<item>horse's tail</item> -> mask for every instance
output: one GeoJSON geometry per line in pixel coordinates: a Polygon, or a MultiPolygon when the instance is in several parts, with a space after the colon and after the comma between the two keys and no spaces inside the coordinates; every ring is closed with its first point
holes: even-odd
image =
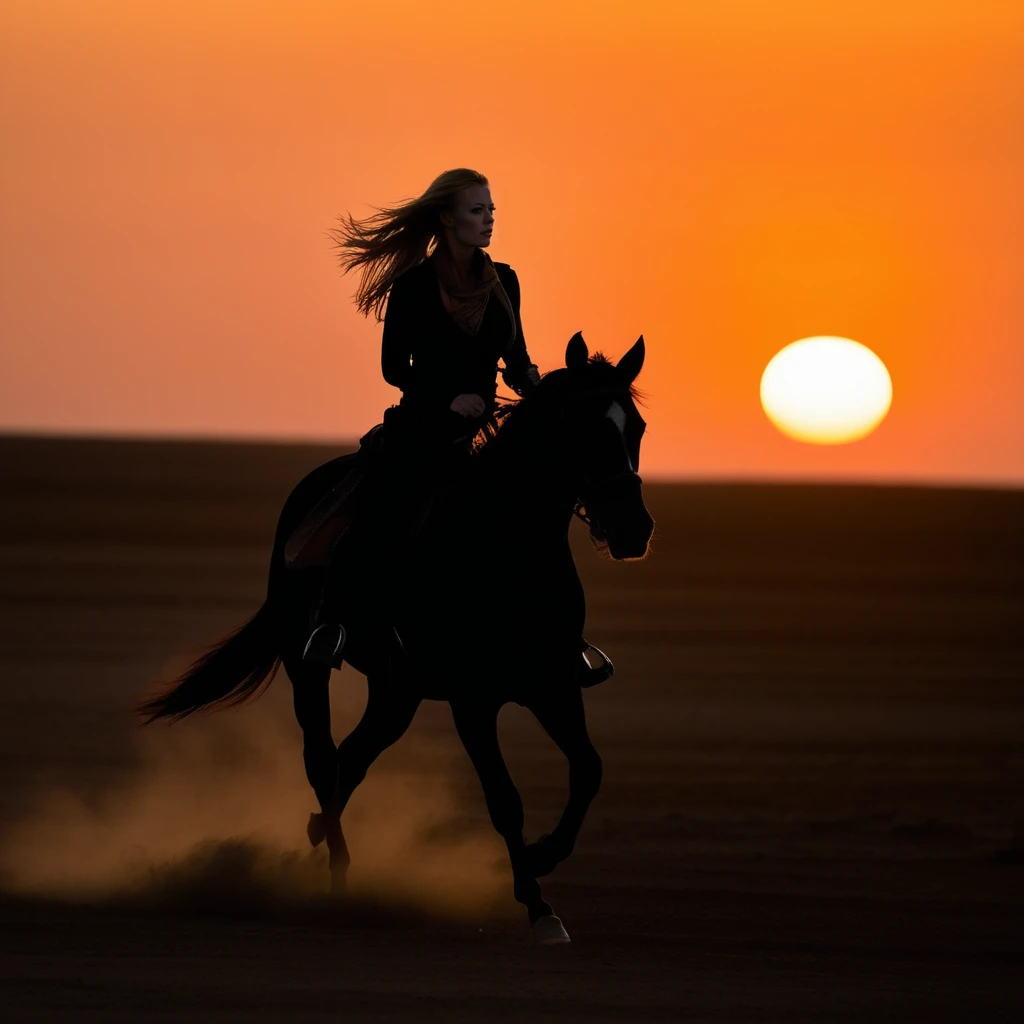
{"type": "Polygon", "coordinates": [[[164,717],[178,720],[204,708],[235,707],[258,697],[271,683],[280,665],[278,629],[274,608],[269,598],[249,621],[220,640],[194,662],[187,671],[177,678],[166,691],[138,704],[137,713],[147,716],[143,725],[164,717]]]}

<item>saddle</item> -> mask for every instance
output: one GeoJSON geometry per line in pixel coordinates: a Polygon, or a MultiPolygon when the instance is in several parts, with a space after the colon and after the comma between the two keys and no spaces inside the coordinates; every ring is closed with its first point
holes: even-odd
{"type": "Polygon", "coordinates": [[[352,469],[317,502],[291,534],[284,547],[284,560],[287,569],[294,570],[327,564],[338,542],[351,526],[355,516],[361,484],[369,471],[373,457],[379,450],[383,441],[383,423],[375,425],[360,438],[360,445],[352,469]]]}

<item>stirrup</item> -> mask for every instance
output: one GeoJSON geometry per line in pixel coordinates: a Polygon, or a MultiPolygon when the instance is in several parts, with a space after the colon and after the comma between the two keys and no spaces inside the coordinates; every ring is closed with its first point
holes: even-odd
{"type": "Polygon", "coordinates": [[[302,656],[304,661],[329,666],[336,669],[340,669],[342,664],[342,653],[347,637],[345,627],[339,623],[327,623],[319,626],[315,629],[308,640],[302,656]]]}
{"type": "Polygon", "coordinates": [[[584,688],[596,685],[610,678],[614,673],[614,666],[610,658],[599,648],[588,642],[585,651],[581,654],[584,664],[580,671],[582,676],[580,684],[584,688]],[[597,652],[605,664],[595,668],[587,656],[586,650],[597,652]]]}

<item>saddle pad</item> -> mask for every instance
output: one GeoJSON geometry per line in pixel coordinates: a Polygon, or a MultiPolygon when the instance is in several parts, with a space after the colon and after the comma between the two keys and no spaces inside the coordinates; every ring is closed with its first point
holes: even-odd
{"type": "Polygon", "coordinates": [[[366,473],[365,459],[357,459],[352,469],[319,501],[294,530],[285,545],[284,559],[287,569],[299,569],[320,565],[326,565],[337,542],[352,523],[355,509],[353,495],[366,473]]]}

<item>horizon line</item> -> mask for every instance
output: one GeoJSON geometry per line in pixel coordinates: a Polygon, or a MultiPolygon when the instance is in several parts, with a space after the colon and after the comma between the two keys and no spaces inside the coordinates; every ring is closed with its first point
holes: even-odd
{"type": "MultiPolygon", "coordinates": [[[[218,444],[224,445],[331,448],[348,448],[354,450],[359,447],[359,438],[326,438],[322,436],[296,435],[215,434],[198,432],[162,433],[103,431],[70,431],[59,428],[0,428],[0,441],[15,440],[93,441],[127,443],[166,443],[186,445],[218,444]]],[[[669,473],[654,472],[643,475],[645,482],[669,484],[719,484],[857,486],[1010,491],[1022,491],[1024,482],[998,478],[988,480],[952,477],[907,478],[883,476],[814,477],[800,474],[766,476],[753,473],[669,473]]]]}

